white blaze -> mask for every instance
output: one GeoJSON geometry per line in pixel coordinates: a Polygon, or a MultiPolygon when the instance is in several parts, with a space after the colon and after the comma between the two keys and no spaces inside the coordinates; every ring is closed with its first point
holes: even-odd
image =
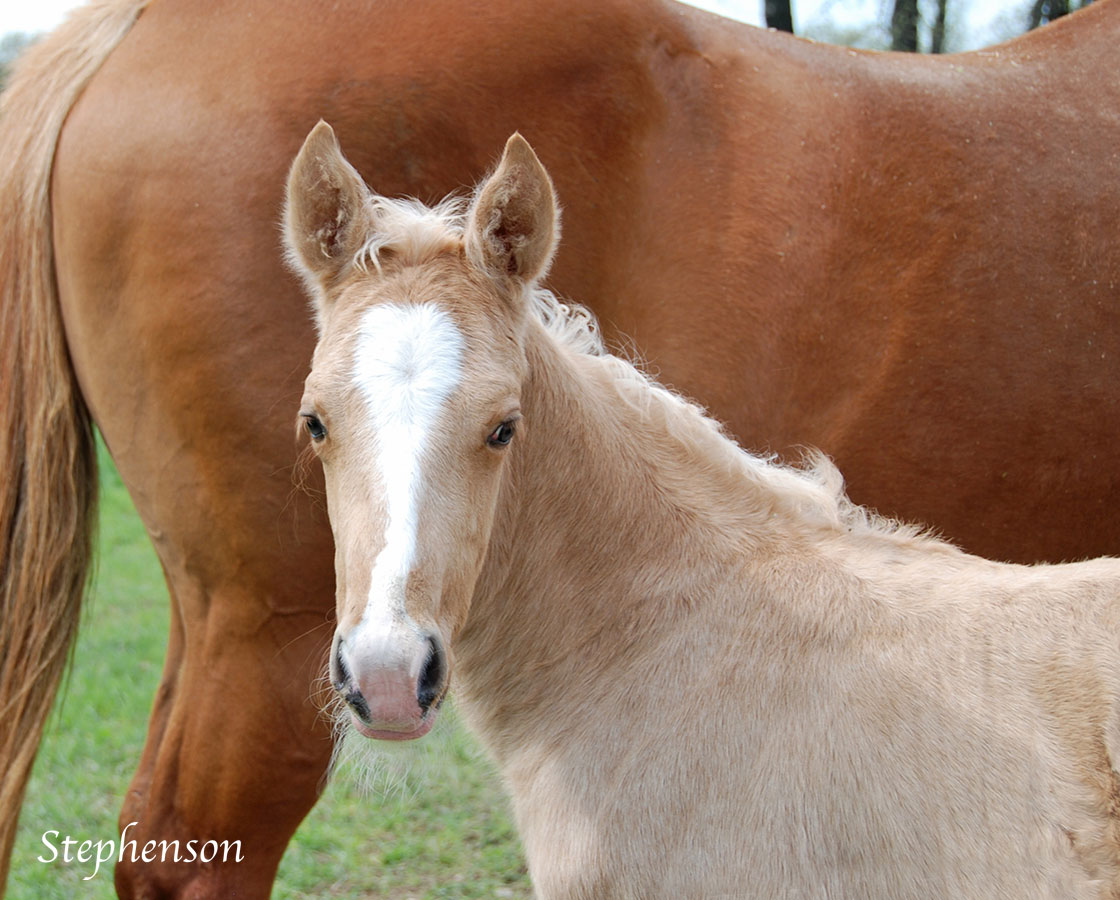
{"type": "Polygon", "coordinates": [[[361,318],[353,368],[354,381],[366,402],[375,438],[376,463],[386,492],[387,516],[384,546],[374,561],[366,609],[359,626],[390,626],[403,620],[403,584],[414,562],[417,541],[418,511],[423,491],[422,460],[429,437],[449,397],[460,381],[463,340],[451,318],[433,303],[410,306],[384,305],[370,307],[361,318]]]}

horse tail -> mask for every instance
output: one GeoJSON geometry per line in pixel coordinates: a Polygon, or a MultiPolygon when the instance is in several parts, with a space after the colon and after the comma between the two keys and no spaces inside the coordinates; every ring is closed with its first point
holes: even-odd
{"type": "Polygon", "coordinates": [[[93,75],[131,27],[147,0],[97,0],[73,13],[56,31],[28,50],[16,64],[9,86],[0,99],[0,402],[4,420],[0,437],[0,897],[4,893],[19,810],[46,719],[72,648],[91,561],[97,497],[95,444],[91,422],[71,367],[57,294],[51,232],[50,180],[54,154],[65,117],[93,75]]]}

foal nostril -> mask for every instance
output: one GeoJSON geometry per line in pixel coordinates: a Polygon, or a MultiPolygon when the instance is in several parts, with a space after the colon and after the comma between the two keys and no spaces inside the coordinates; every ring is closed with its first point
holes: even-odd
{"type": "Polygon", "coordinates": [[[369,705],[354,681],[345,660],[342,650],[342,638],[336,637],[334,652],[331,659],[331,677],[334,688],[341,694],[344,701],[361,721],[367,723],[371,722],[371,713],[369,705]]]}
{"type": "Polygon", "coordinates": [[[438,641],[430,635],[428,639],[429,652],[419,677],[417,689],[417,700],[423,714],[427,713],[434,702],[440,697],[445,673],[445,664],[443,651],[438,641]]]}
{"type": "Polygon", "coordinates": [[[364,723],[368,725],[372,720],[372,716],[369,705],[362,694],[357,688],[351,687],[344,692],[343,696],[345,701],[357,718],[364,723]]]}
{"type": "Polygon", "coordinates": [[[336,691],[345,692],[351,680],[351,675],[342,654],[342,641],[340,637],[336,636],[333,653],[331,659],[330,673],[332,684],[336,691]]]}

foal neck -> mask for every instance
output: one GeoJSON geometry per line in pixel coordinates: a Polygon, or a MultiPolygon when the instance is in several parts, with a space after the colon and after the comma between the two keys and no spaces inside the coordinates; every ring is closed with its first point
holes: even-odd
{"type": "MultiPolygon", "coordinates": [[[[501,739],[510,739],[521,723],[534,721],[533,708],[556,707],[552,689],[565,684],[565,701],[573,708],[607,699],[579,696],[578,684],[593,692],[612,679],[585,679],[586,672],[626,664],[627,657],[692,613],[695,604],[731,603],[731,594],[719,585],[740,570],[756,530],[750,521],[759,512],[749,500],[733,459],[673,430],[684,421],[666,397],[646,395],[651,389],[618,360],[577,352],[558,342],[534,321],[525,342],[530,374],[520,397],[525,427],[519,431],[500,499],[488,557],[459,645],[460,699],[467,715],[501,761],[501,739]]],[[[700,427],[722,442],[709,424],[691,422],[688,430],[700,427]]]]}
{"type": "MultiPolygon", "coordinates": [[[[743,489],[733,454],[711,424],[700,420],[684,403],[652,385],[623,360],[573,350],[541,329],[533,329],[527,348],[530,375],[521,399],[526,421],[526,445],[515,459],[511,479],[521,517],[551,528],[563,542],[558,562],[570,561],[582,578],[632,580],[647,571],[656,581],[709,558],[739,553],[750,532],[743,489]]],[[[540,558],[519,531],[510,536],[528,554],[540,558]]]]}

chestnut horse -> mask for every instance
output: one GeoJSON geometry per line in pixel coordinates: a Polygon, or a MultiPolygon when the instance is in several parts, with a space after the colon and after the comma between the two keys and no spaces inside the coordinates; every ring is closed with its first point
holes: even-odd
{"type": "Polygon", "coordinates": [[[335,124],[359,171],[384,192],[432,200],[477,181],[506,137],[518,128],[533,142],[565,199],[568,236],[550,274],[551,288],[592,300],[610,338],[628,334],[663,381],[703,401],[747,447],[780,452],[804,443],[824,448],[845,471],[853,498],[892,515],[929,522],[973,552],[1022,561],[1090,557],[1120,548],[1117,390],[1120,379],[1120,156],[1120,10],[1109,0],[992,51],[940,58],[852,52],[743,26],[663,0],[388,0],[318,4],[290,1],[100,0],[29,52],[4,95],[0,185],[0,379],[8,426],[0,443],[0,618],[0,859],[6,860],[19,799],[76,620],[93,501],[89,421],[97,422],[157,548],[172,598],[172,629],[146,746],[122,812],[132,840],[242,839],[246,861],[235,865],[119,864],[115,876],[122,896],[265,897],[286,842],[315,799],[332,743],[308,690],[328,651],[334,589],[332,536],[317,501],[293,490],[290,418],[315,341],[298,280],[281,263],[277,232],[285,173],[308,131],[321,116],[335,124]]]}
{"type": "Polygon", "coordinates": [[[743,452],[696,408],[605,353],[585,312],[567,309],[538,286],[555,250],[557,213],[550,179],[524,138],[514,134],[497,169],[465,208],[447,202],[435,210],[370,194],[323,122],[309,136],[290,173],[286,235],[290,254],[311,290],[320,334],[300,411],[324,471],[336,551],[337,621],[330,675],[360,733],[402,740],[427,733],[454,678],[464,715],[494,755],[509,787],[538,898],[733,897],[1120,899],[1120,559],[1030,567],[989,562],[848,503],[837,470],[823,457],[801,472],[743,452]]]}

